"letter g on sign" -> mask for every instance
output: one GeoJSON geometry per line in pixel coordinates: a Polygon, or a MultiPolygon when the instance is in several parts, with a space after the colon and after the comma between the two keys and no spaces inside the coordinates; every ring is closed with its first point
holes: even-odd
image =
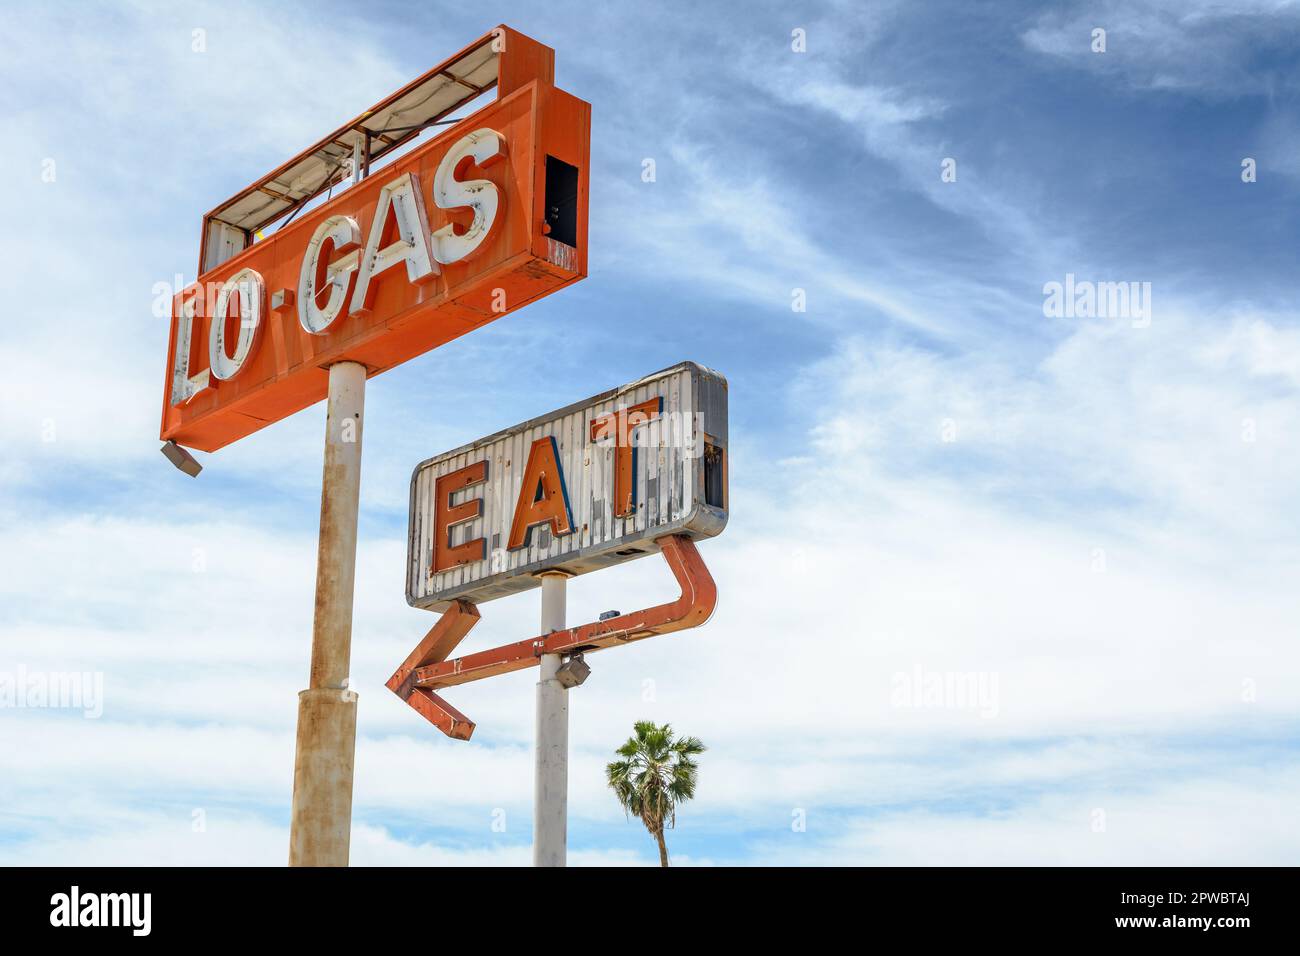
{"type": "Polygon", "coordinates": [[[301,267],[298,294],[300,324],[308,333],[321,334],[331,325],[341,310],[346,299],[351,273],[357,269],[360,259],[360,228],[353,216],[337,215],[328,218],[319,225],[308,244],[301,267]],[[320,262],[322,250],[327,240],[331,241],[334,252],[345,254],[327,264],[322,273],[320,262]],[[329,295],[324,304],[320,304],[316,296],[326,288],[330,289],[329,295]]]}

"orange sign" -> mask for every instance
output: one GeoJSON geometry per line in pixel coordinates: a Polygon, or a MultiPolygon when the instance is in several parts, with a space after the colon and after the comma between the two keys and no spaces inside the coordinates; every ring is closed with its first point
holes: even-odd
{"type": "Polygon", "coordinates": [[[361,362],[373,376],[586,276],[590,105],[553,86],[553,50],[501,26],[209,214],[205,221],[200,279],[174,296],[160,437],[209,452],[220,448],[326,397],[329,365],[342,361],[361,362]],[[367,177],[370,161],[408,141],[472,98],[495,86],[497,99],[367,177]],[[327,188],[343,192],[304,212],[327,188]],[[283,219],[276,231],[261,239],[258,230],[283,219]]]}

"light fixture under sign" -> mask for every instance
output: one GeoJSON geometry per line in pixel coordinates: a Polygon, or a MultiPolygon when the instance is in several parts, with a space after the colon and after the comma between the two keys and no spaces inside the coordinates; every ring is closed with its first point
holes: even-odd
{"type": "Polygon", "coordinates": [[[168,441],[160,449],[161,453],[179,470],[192,477],[196,477],[202,471],[202,465],[185,449],[178,445],[173,441],[168,441]]]}
{"type": "Polygon", "coordinates": [[[556,680],[567,689],[582,685],[591,673],[591,668],[586,663],[581,653],[576,653],[567,659],[556,671],[556,680]]]}

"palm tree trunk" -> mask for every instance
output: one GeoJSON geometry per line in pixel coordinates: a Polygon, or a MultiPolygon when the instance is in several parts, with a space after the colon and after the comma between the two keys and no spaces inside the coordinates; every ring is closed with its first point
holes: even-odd
{"type": "Polygon", "coordinates": [[[658,845],[661,867],[669,867],[669,859],[662,828],[653,831],[658,845]]]}

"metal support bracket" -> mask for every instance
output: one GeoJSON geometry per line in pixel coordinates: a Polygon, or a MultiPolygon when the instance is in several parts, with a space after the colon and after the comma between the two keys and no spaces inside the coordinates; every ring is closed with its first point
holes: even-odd
{"type": "Polygon", "coordinates": [[[566,629],[449,660],[450,655],[480,618],[474,604],[456,599],[387,682],[388,687],[448,736],[458,739],[469,739],[476,725],[434,692],[439,689],[539,665],[540,655],[584,653],[705,624],[717,604],[717,587],[691,539],[680,535],[670,535],[655,540],[681,589],[681,596],[673,602],[566,629]]]}

